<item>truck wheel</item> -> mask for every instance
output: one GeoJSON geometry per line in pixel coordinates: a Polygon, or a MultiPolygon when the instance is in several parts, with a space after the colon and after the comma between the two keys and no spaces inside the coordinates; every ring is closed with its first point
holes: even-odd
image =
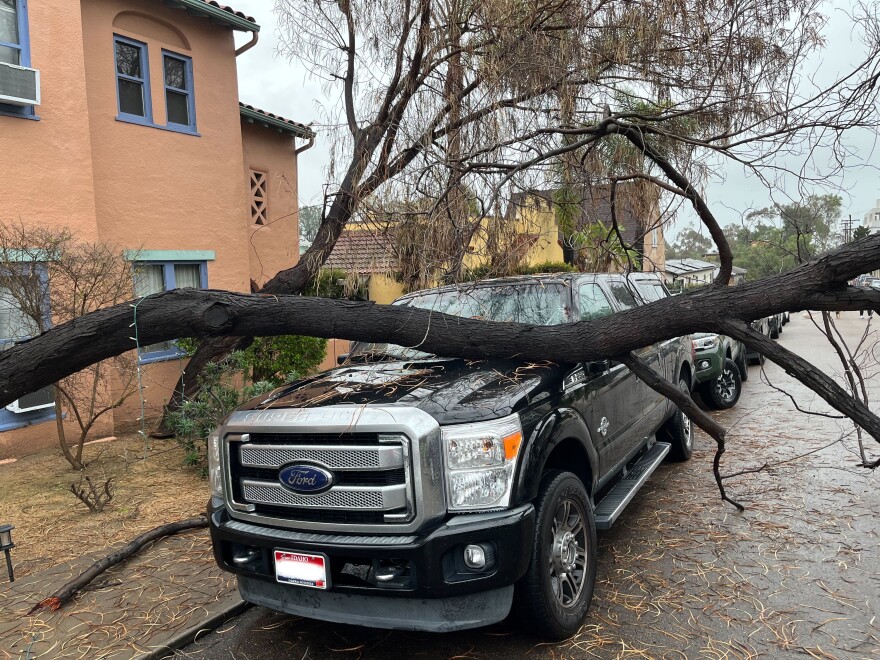
{"type": "Polygon", "coordinates": [[[735,361],[735,363],[739,371],[741,382],[744,382],[748,380],[748,368],[746,356],[747,349],[743,346],[740,351],[739,355],[735,361]]]}
{"type": "Polygon", "coordinates": [[[549,640],[562,640],[578,632],[586,616],[593,594],[596,572],[596,551],[597,543],[593,508],[583,484],[574,473],[552,470],[543,475],[535,505],[536,509],[536,531],[532,544],[531,559],[528,570],[516,585],[515,596],[515,607],[522,623],[536,635],[549,640]]]}
{"type": "MultiPolygon", "coordinates": [[[[664,442],[669,442],[671,446],[669,456],[675,461],[685,461],[690,459],[693,451],[693,440],[691,420],[677,408],[673,414],[657,432],[657,440],[664,442]]],[[[679,379],[679,389],[688,395],[690,390],[688,383],[683,377],[679,379]]]]}
{"type": "Polygon", "coordinates": [[[704,399],[713,407],[717,409],[727,409],[733,407],[737,402],[741,393],[741,378],[739,370],[735,363],[729,359],[725,359],[721,374],[715,379],[704,384],[700,392],[704,399]]]}

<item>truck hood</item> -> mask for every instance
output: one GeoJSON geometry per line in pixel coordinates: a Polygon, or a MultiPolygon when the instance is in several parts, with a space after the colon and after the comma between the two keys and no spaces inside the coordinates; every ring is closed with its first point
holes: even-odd
{"type": "Polygon", "coordinates": [[[428,360],[383,362],[347,365],[321,373],[311,378],[292,382],[246,403],[238,410],[260,410],[286,408],[308,408],[345,404],[405,405],[419,408],[431,415],[441,424],[463,423],[501,417],[518,411],[528,403],[531,395],[560,385],[564,369],[555,363],[526,364],[519,362],[492,360],[474,362],[461,359],[432,358],[428,360]]]}

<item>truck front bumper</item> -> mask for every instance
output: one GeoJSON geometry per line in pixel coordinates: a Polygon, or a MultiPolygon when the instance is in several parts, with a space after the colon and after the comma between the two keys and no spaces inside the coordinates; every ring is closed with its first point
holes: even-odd
{"type": "Polygon", "coordinates": [[[209,503],[210,529],[215,557],[219,567],[239,575],[239,586],[243,599],[277,610],[308,617],[385,628],[446,631],[487,625],[504,619],[511,608],[514,584],[525,572],[529,564],[536,516],[532,504],[501,512],[452,516],[428,533],[411,536],[320,534],[255,525],[230,518],[219,499],[209,503]],[[275,580],[274,550],[281,550],[322,555],[326,558],[328,586],[325,590],[282,584],[275,580]],[[484,549],[485,565],[479,569],[466,566],[463,552],[468,545],[479,545],[484,549]]]}
{"type": "Polygon", "coordinates": [[[717,348],[710,350],[696,351],[694,360],[696,383],[701,384],[713,380],[719,377],[722,371],[722,359],[717,348]]]}

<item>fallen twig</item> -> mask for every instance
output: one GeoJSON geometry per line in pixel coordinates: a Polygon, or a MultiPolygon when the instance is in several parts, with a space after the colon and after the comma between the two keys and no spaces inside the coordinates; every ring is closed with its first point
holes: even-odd
{"type": "Polygon", "coordinates": [[[44,599],[36,604],[28,611],[27,617],[41,609],[47,608],[53,611],[58,610],[62,605],[109,568],[122,562],[147,545],[161,538],[191,529],[208,527],[207,517],[198,516],[159,526],[140,535],[119,550],[93,563],[90,568],[65,584],[51,596],[44,599]]]}

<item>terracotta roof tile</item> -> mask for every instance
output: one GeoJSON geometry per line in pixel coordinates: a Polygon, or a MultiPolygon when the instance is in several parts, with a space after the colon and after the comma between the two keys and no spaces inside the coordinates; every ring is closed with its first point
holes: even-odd
{"type": "Polygon", "coordinates": [[[226,5],[222,5],[214,0],[201,0],[207,4],[243,19],[254,23],[256,22],[254,18],[245,14],[242,12],[234,10],[233,8],[226,5]]]}
{"type": "Polygon", "coordinates": [[[266,119],[268,123],[283,129],[288,130],[301,137],[311,137],[315,134],[308,126],[258,108],[251,105],[239,102],[240,110],[246,110],[257,114],[266,119]]]}
{"type": "Polygon", "coordinates": [[[344,270],[350,273],[390,273],[397,269],[397,262],[394,256],[393,240],[389,232],[364,230],[351,230],[342,232],[324,266],[324,267],[344,270]]]}

